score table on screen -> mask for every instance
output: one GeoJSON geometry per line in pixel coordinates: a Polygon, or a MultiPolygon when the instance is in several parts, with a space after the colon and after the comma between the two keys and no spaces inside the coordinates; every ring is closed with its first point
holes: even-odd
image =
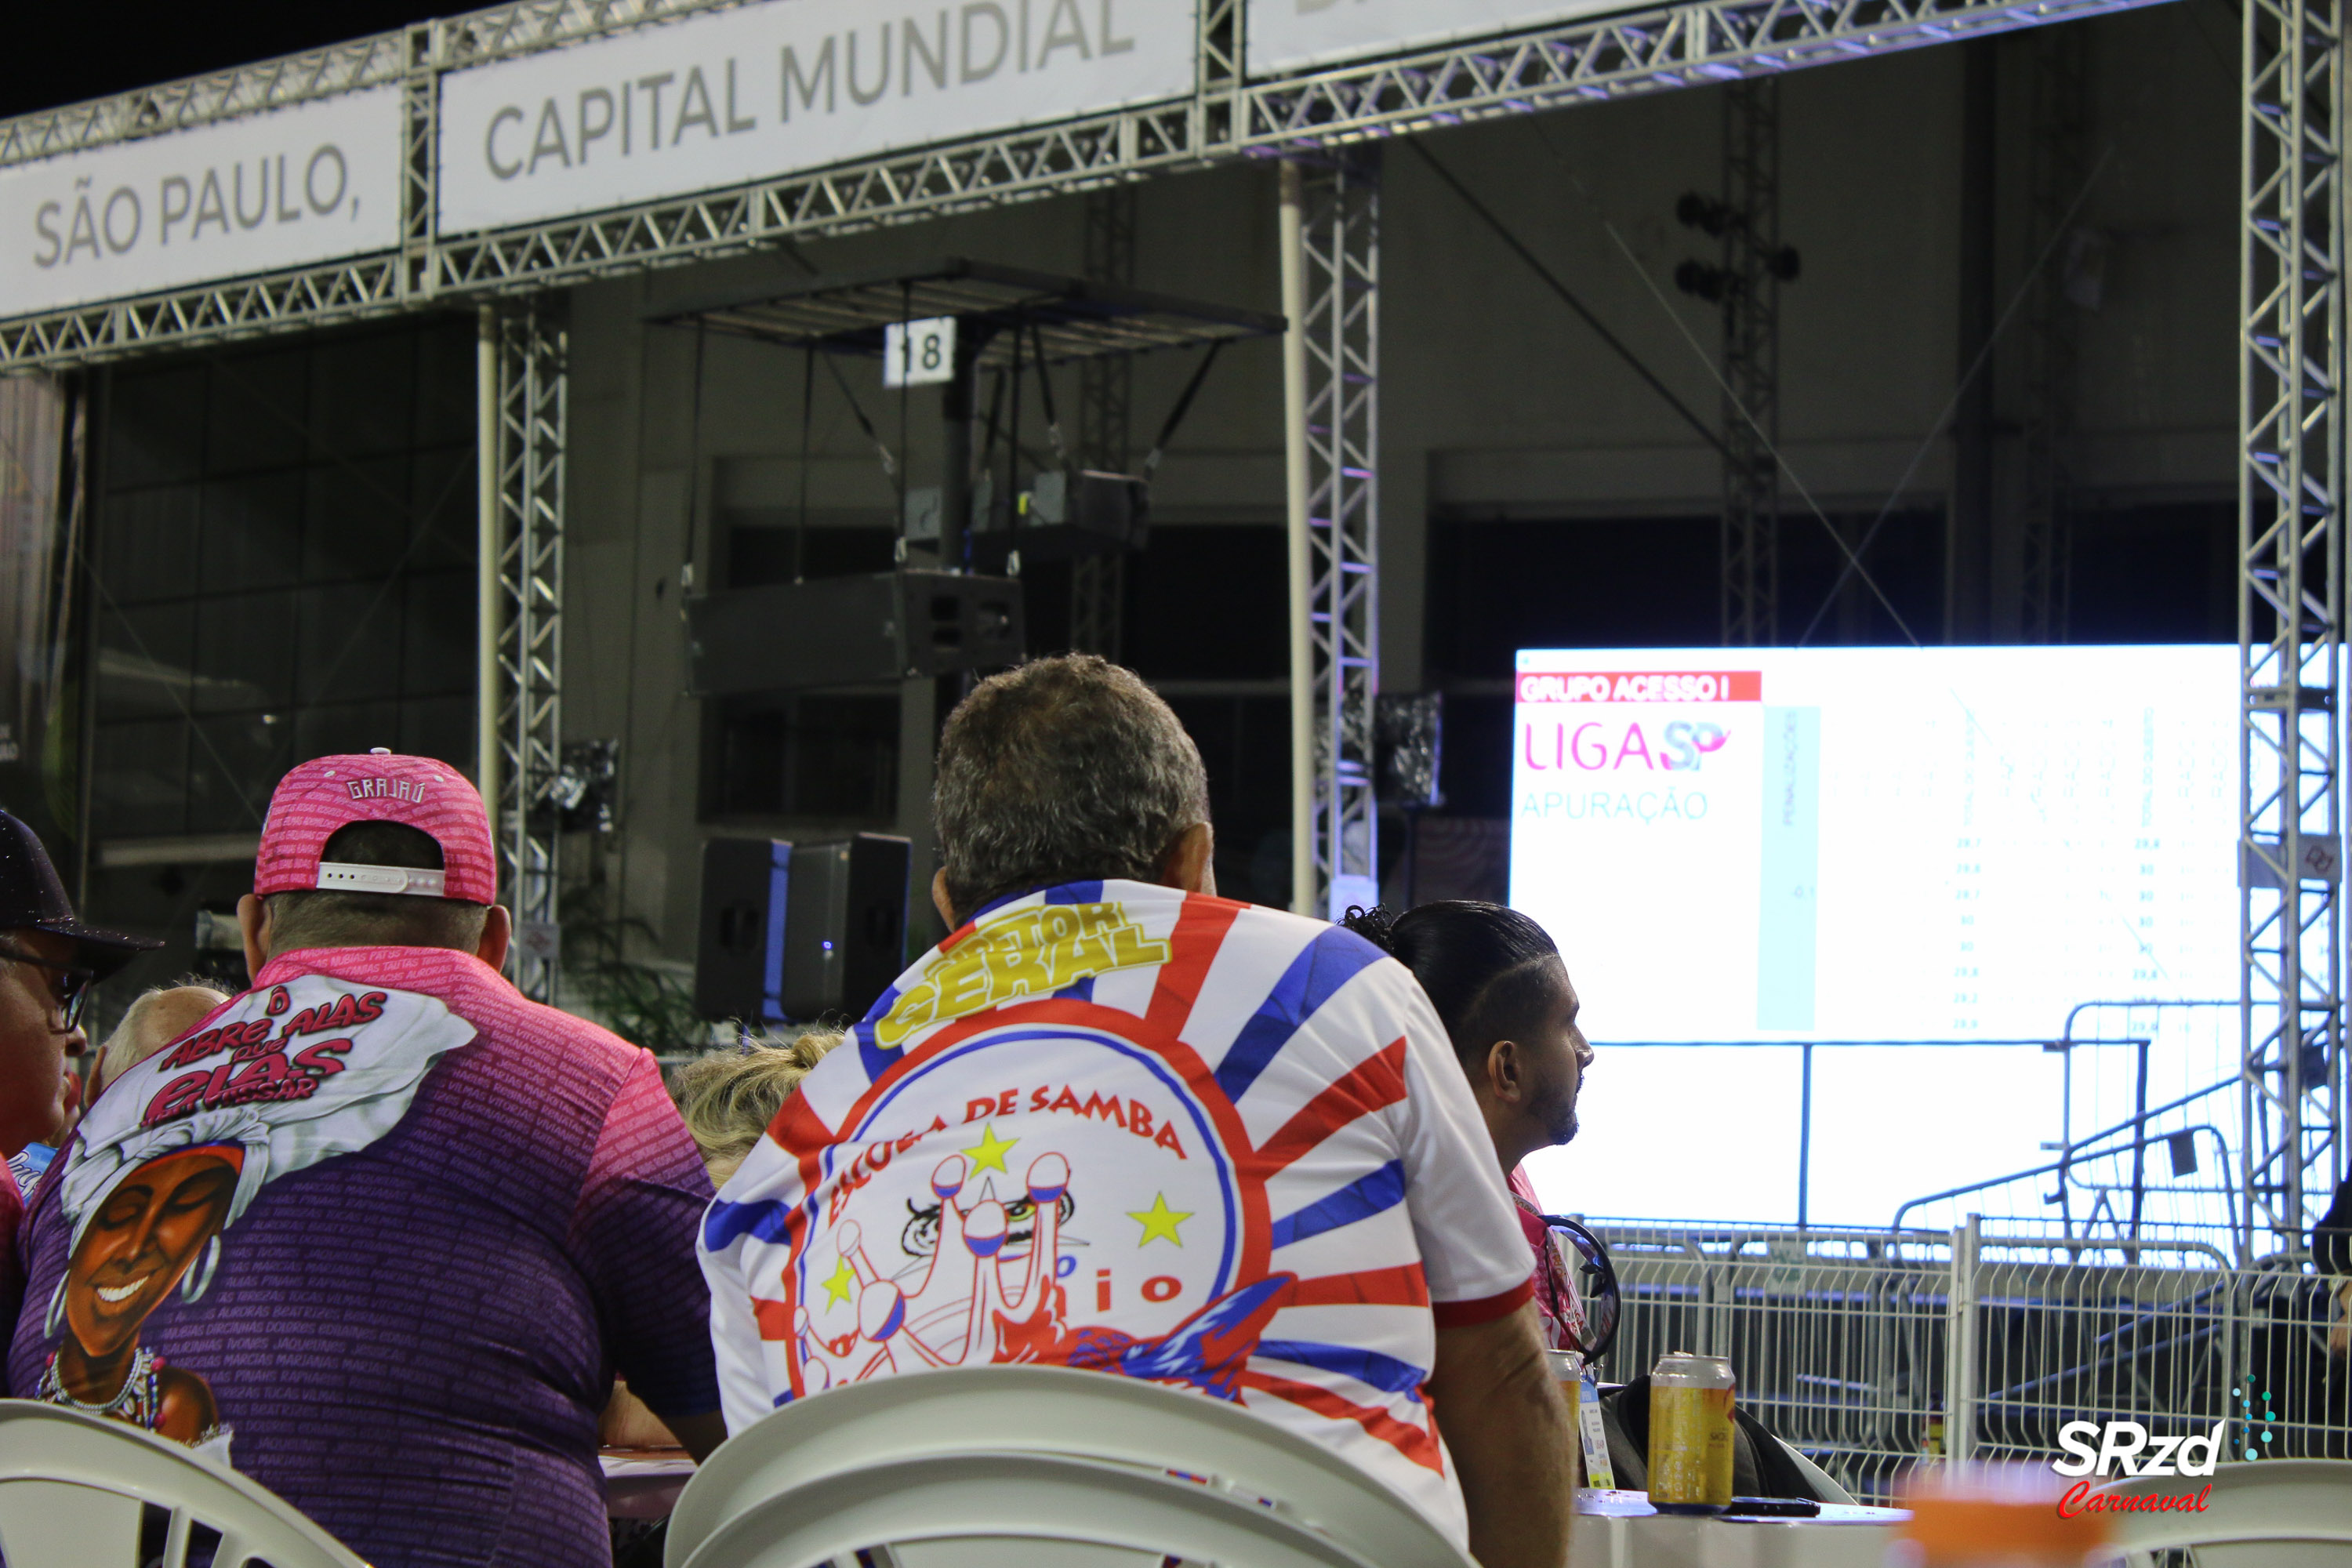
{"type": "Polygon", "coordinates": [[[1597,1040],[1667,1042],[1979,1040],[2055,1037],[2075,1003],[2098,999],[2232,996],[2237,992],[2236,649],[2196,647],[1549,651],[1519,653],[1515,700],[1510,900],[1552,932],[1588,1000],[1588,1028],[1597,1040]]]}

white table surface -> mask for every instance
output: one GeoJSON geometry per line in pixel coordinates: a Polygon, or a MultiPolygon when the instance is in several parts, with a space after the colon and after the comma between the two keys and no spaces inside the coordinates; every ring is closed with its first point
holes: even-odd
{"type": "Polygon", "coordinates": [[[1906,1510],[1827,1504],[1812,1518],[1751,1519],[1658,1514],[1642,1491],[1584,1489],[1578,1494],[1571,1559],[1575,1568],[1881,1568],[1886,1548],[1907,1516],[1906,1510]]]}

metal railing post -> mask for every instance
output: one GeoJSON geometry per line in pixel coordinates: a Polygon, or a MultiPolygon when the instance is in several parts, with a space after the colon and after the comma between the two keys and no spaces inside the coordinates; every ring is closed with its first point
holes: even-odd
{"type": "Polygon", "coordinates": [[[1981,1215],[1970,1214],[1964,1224],[1951,1231],[1950,1279],[1947,1297],[1947,1325],[1945,1453],[1953,1461],[1964,1461],[1972,1457],[1977,1399],[1978,1361],[1976,1313],[1977,1273],[1981,1231],[1981,1215]]]}

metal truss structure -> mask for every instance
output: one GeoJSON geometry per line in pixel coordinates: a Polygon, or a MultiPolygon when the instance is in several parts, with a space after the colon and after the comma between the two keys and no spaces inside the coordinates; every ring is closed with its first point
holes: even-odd
{"type": "MultiPolygon", "coordinates": [[[[1255,81],[1242,74],[1241,0],[1199,0],[1198,77],[1190,95],[599,213],[486,232],[443,234],[436,226],[438,84],[447,71],[732,4],[734,0],[523,0],[473,15],[0,124],[0,167],[392,82],[406,94],[408,142],[401,247],[393,252],[0,322],[0,370],[61,366],[420,308],[463,304],[961,211],[1110,186],[1163,172],[1276,156],[1312,163],[1307,234],[1314,705],[1311,911],[1372,900],[1377,884],[1371,713],[1377,684],[1377,166],[1357,144],[1465,122],[1781,72],[2126,9],[2147,0],[1696,0],[1255,81]]],[[[2338,688],[2342,657],[2343,198],[2337,126],[2342,0],[2246,0],[2241,647],[2245,1076],[2244,1247],[2290,1245],[2310,1218],[2311,1180],[2341,1163],[2342,1061],[2338,688]]],[[[565,339],[561,324],[535,304],[502,318],[498,362],[501,599],[499,826],[502,878],[524,925],[518,979],[533,996],[554,991],[554,823],[534,808],[558,762],[565,339]]],[[[1743,623],[1753,638],[1762,592],[1750,586],[1743,623]]]]}
{"type": "Polygon", "coordinates": [[[2246,0],[2244,18],[2241,422],[2242,924],[2244,1128],[2242,1247],[2252,1254],[2296,1247],[2342,1152],[2343,1023],[2341,985],[2343,574],[2345,309],[2342,109],[2344,55],[2341,0],[2246,0]]]}
{"type": "Polygon", "coordinates": [[[1721,545],[1723,640],[1727,647],[1769,646],[1778,642],[1779,407],[1780,161],[1779,79],[1764,77],[1736,82],[1726,95],[1724,138],[1725,203],[1724,249],[1724,506],[1721,545]]]}
{"type": "Polygon", "coordinates": [[[487,457],[496,468],[499,624],[483,631],[497,637],[499,758],[492,809],[501,891],[518,924],[513,977],[525,996],[553,1002],[559,963],[557,815],[548,795],[561,765],[562,620],[568,336],[554,301],[533,300],[499,316],[491,326],[496,334],[497,449],[487,457]]]}
{"type": "Polygon", "coordinates": [[[2024,419],[2025,495],[2021,518],[2021,637],[2028,643],[2063,642],[2067,623],[2068,517],[2071,500],[2067,447],[2072,432],[2078,339],[2076,306],[2067,293],[2077,271],[2071,214],[2090,173],[2088,32],[2078,26],[2046,28],[2032,39],[2030,95],[2028,239],[2035,256],[2052,252],[2034,271],[2028,308],[2024,419]]]}
{"type": "Polygon", "coordinates": [[[79,363],[151,349],[237,337],[701,260],[775,243],[1081,190],[1148,174],[1850,59],[2148,4],[2139,0],[1703,0],[1255,82],[1240,75],[1240,0],[1202,0],[1197,85],[1188,96],[602,213],[483,233],[441,234],[436,226],[437,81],[445,72],[730,5],[733,0],[525,0],[299,55],[0,123],[0,167],[396,81],[407,89],[410,144],[401,250],[0,322],[0,369],[79,363]]]}
{"type": "MultiPolygon", "coordinates": [[[[1076,447],[1081,462],[1105,471],[1125,472],[1130,456],[1133,362],[1129,355],[1104,355],[1080,360],[1076,447]]],[[[1116,660],[1120,657],[1126,559],[1124,552],[1080,556],[1072,564],[1070,647],[1116,660]]],[[[1137,187],[1130,183],[1094,191],[1085,199],[1083,276],[1089,279],[1131,288],[1136,275],[1137,187]]]]}
{"type": "Polygon", "coordinates": [[[1378,686],[1377,550],[1379,163],[1376,148],[1364,148],[1302,169],[1305,399],[1314,771],[1312,808],[1313,898],[1303,908],[1337,919],[1349,904],[1373,905],[1379,900],[1374,713],[1378,686]]]}
{"type": "MultiPolygon", "coordinates": [[[[1702,0],[1254,82],[1243,76],[1241,0],[1200,0],[1195,89],[1188,96],[593,215],[480,233],[442,234],[436,226],[438,81],[446,72],[715,8],[731,0],[523,0],[501,7],[0,124],[0,166],[394,82],[405,91],[408,144],[399,251],[0,322],[0,369],[70,363],[510,294],[731,254],[780,242],[1129,182],[1154,173],[1272,154],[1318,157],[1367,139],[1785,70],[2130,7],[2137,0],[1702,0]]],[[[1370,784],[1375,595],[1372,530],[1376,194],[1361,163],[1318,180],[1328,211],[1310,234],[1320,318],[1313,369],[1325,415],[1317,445],[1317,759],[1313,909],[1374,891],[1376,817],[1370,784]]],[[[511,887],[527,921],[553,911],[534,902],[549,847],[533,840],[528,794],[553,765],[553,645],[560,579],[531,574],[560,559],[561,445],[560,384],[540,384],[561,357],[530,328],[528,373],[500,376],[502,388],[540,387],[530,418],[502,410],[501,494],[513,499],[514,615],[501,664],[516,692],[502,809],[511,887]]],[[[1078,632],[1097,642],[1106,635],[1098,614],[1078,632]]]]}

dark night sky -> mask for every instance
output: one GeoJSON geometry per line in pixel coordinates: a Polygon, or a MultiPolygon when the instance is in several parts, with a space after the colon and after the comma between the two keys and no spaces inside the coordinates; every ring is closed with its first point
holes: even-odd
{"type": "Polygon", "coordinates": [[[229,0],[216,5],[96,0],[21,0],[11,7],[0,52],[0,117],[6,117],[392,28],[414,19],[477,8],[464,0],[436,5],[415,0],[229,0]]]}

